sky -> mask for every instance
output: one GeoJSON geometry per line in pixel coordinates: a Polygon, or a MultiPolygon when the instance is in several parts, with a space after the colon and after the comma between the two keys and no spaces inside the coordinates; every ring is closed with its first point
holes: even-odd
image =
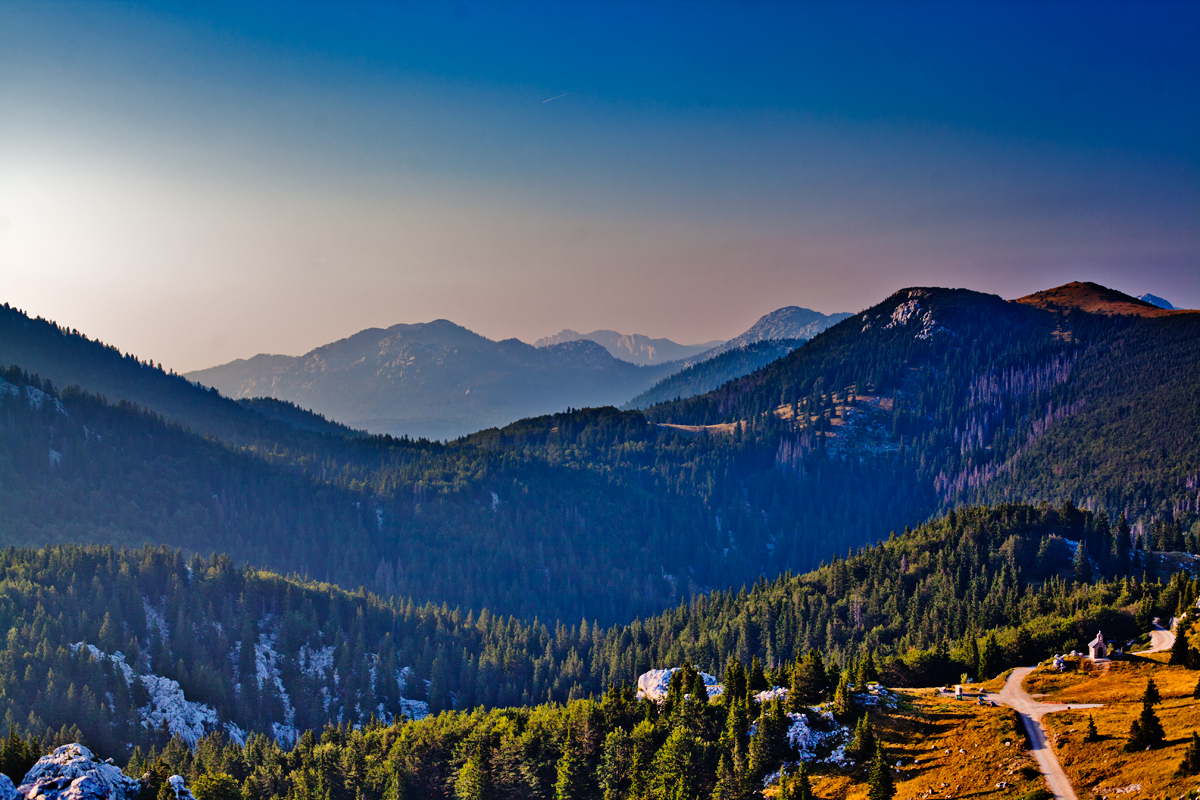
{"type": "Polygon", "coordinates": [[[526,3],[0,2],[0,300],[183,372],[265,352],[296,354],[367,328],[447,318],[495,340],[607,328],[690,343],[731,337],[781,305],[856,312],[909,285],[962,286],[1013,298],[1072,280],[1093,280],[1132,294],[1154,293],[1181,307],[1200,307],[1200,3],[802,2],[526,3]]]}

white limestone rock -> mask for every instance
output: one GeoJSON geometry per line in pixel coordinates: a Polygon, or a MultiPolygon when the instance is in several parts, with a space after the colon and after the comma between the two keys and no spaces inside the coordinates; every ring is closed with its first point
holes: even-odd
{"type": "Polygon", "coordinates": [[[26,775],[21,786],[16,789],[16,795],[25,800],[97,800],[132,800],[139,786],[138,782],[126,776],[114,764],[97,761],[89,749],[78,743],[59,746],[54,752],[39,759],[26,775]]]}

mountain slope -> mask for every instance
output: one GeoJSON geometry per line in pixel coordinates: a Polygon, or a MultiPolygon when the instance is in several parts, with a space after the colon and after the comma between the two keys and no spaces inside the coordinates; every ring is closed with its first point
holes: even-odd
{"type": "Polygon", "coordinates": [[[852,315],[843,312],[829,315],[796,306],[787,306],[765,315],[743,333],[714,348],[706,357],[710,358],[731,350],[741,349],[758,342],[773,340],[807,340],[852,315]]]}
{"type": "MultiPolygon", "coordinates": [[[[113,544],[161,542],[208,552],[219,538],[235,558],[377,591],[546,619],[598,619],[606,624],[646,616],[690,596],[802,569],[975,499],[1075,501],[1129,517],[1135,527],[1176,521],[1188,530],[1199,515],[1200,433],[1196,424],[1198,314],[1146,318],[1052,311],[964,290],[915,289],[902,292],[824,332],[787,356],[710,394],[636,413],[601,408],[532,418],[446,445],[314,434],[279,424],[279,440],[262,438],[243,444],[177,436],[178,452],[140,411],[99,407],[93,419],[62,395],[68,418],[11,407],[2,413],[27,415],[0,431],[12,467],[3,485],[13,492],[9,543],[87,541],[99,527],[113,544]],[[92,458],[86,431],[102,424],[130,443],[92,458]]],[[[237,413],[271,422],[230,402],[237,413]]]]}
{"type": "Polygon", "coordinates": [[[451,438],[522,418],[578,406],[619,404],[675,368],[661,365],[641,367],[613,358],[601,345],[582,340],[536,348],[513,339],[494,342],[445,320],[427,323],[366,330],[298,357],[260,356],[190,373],[189,377],[235,398],[263,396],[291,401],[346,424],[376,432],[434,438],[451,438]]]}
{"type": "MultiPolygon", "coordinates": [[[[378,598],[235,566],[224,556],[188,559],[166,548],[131,551],[74,547],[0,552],[0,620],[10,632],[0,659],[0,714],[30,734],[77,724],[89,745],[127,758],[130,745],[163,747],[168,733],[190,742],[215,729],[238,739],[257,731],[291,744],[299,733],[339,720],[358,724],[444,709],[525,705],[602,695],[610,684],[632,687],[647,670],[690,663],[714,675],[757,658],[768,670],[756,680],[787,687],[810,648],[823,653],[826,664],[857,664],[869,652],[886,686],[934,685],[966,673],[989,678],[1009,667],[1075,648],[1101,624],[1111,641],[1122,643],[1194,595],[1194,582],[1153,580],[1163,558],[1126,549],[1124,562],[1101,558],[1083,580],[1064,581],[1076,571],[1070,544],[1100,553],[1129,530],[1073,507],[1002,506],[966,509],[807,574],[756,582],[750,590],[718,592],[626,626],[545,625],[378,598]],[[1152,574],[1150,581],[1120,579],[1129,572],[1152,574]]],[[[817,677],[810,703],[830,696],[837,673],[817,677]]]]}
{"type": "MultiPolygon", "coordinates": [[[[244,406],[149,362],[47,320],[30,317],[6,303],[0,306],[0,369],[14,364],[33,374],[52,380],[59,387],[77,386],[89,392],[106,397],[114,403],[123,400],[144,407],[197,432],[213,435],[225,441],[245,445],[266,440],[278,442],[293,437],[297,431],[343,435],[350,430],[296,407],[271,406],[268,414],[266,405],[244,406]]],[[[322,437],[306,437],[310,444],[322,437]]]]}
{"type": "Polygon", "coordinates": [[[1153,317],[1167,315],[1171,311],[1148,301],[1132,297],[1092,282],[1072,282],[1052,289],[1039,292],[1017,299],[1015,302],[1048,309],[1063,311],[1076,309],[1092,313],[1111,315],[1131,315],[1153,317]]]}
{"type": "Polygon", "coordinates": [[[679,344],[664,338],[655,339],[639,334],[628,335],[609,330],[597,330],[583,335],[567,328],[557,334],[539,339],[533,345],[540,348],[572,341],[585,340],[593,341],[603,346],[615,358],[641,365],[658,364],[670,361],[682,360],[705,352],[721,344],[720,340],[692,345],[679,344]]]}
{"type": "Polygon", "coordinates": [[[624,405],[626,409],[646,408],[655,404],[707,393],[730,381],[746,375],[782,357],[801,345],[804,340],[785,339],[759,341],[733,350],[729,350],[694,364],[662,380],[624,405]]]}

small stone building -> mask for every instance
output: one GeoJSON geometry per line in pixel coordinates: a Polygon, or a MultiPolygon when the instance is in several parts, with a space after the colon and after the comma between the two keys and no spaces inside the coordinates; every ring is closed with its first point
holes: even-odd
{"type": "Polygon", "coordinates": [[[1098,632],[1096,637],[1088,644],[1088,656],[1093,660],[1107,659],[1108,655],[1108,647],[1104,639],[1102,632],[1098,632]]]}

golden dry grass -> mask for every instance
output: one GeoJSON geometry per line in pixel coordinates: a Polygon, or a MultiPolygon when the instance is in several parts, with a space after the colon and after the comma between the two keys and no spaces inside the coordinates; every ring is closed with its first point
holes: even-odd
{"type": "Polygon", "coordinates": [[[1044,692],[1046,702],[1097,702],[1106,704],[1101,708],[1083,711],[1067,711],[1048,715],[1043,719],[1052,744],[1080,797],[1179,798],[1200,787],[1200,778],[1178,774],[1178,768],[1193,730],[1200,730],[1200,701],[1191,698],[1200,673],[1180,667],[1166,666],[1166,652],[1143,659],[1111,662],[1106,669],[1078,670],[1058,675],[1034,673],[1026,682],[1026,690],[1044,692]],[[1151,676],[1164,699],[1155,709],[1167,735],[1166,745],[1155,750],[1132,753],[1123,752],[1130,724],[1140,713],[1142,695],[1151,676]],[[1101,739],[1095,742],[1083,741],[1089,714],[1094,720],[1101,739]]]}
{"type": "MultiPolygon", "coordinates": [[[[1033,760],[1024,748],[1024,739],[1015,732],[1011,710],[977,705],[972,702],[940,698],[932,691],[918,690],[904,693],[911,702],[911,709],[872,714],[871,719],[877,733],[883,740],[891,762],[902,761],[901,769],[895,773],[898,800],[915,800],[919,798],[1015,798],[1042,784],[1033,760]]],[[[836,770],[818,772],[811,781],[816,795],[827,800],[865,800],[867,793],[865,768],[848,775],[836,770]]]]}

